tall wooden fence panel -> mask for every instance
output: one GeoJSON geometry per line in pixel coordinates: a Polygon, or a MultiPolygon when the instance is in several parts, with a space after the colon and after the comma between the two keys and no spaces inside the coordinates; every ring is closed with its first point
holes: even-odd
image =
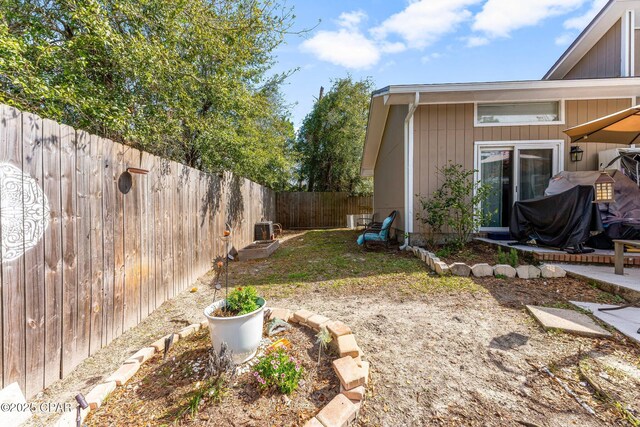
{"type": "Polygon", "coordinates": [[[373,201],[372,196],[351,196],[345,192],[290,192],[286,193],[278,193],[276,197],[276,219],[286,229],[338,228],[346,226],[346,216],[352,214],[370,214],[373,210],[373,201]]]}
{"type": "Polygon", "coordinates": [[[275,192],[233,174],[212,175],[6,106],[0,104],[0,276],[1,280],[0,297],[0,373],[3,387],[15,381],[29,397],[71,371],[84,359],[138,323],[164,302],[186,288],[209,269],[213,258],[224,253],[220,237],[227,223],[233,228],[233,243],[238,249],[253,241],[253,223],[262,220],[275,220],[275,192]],[[148,169],[148,174],[126,174],[127,168],[148,169]]]}

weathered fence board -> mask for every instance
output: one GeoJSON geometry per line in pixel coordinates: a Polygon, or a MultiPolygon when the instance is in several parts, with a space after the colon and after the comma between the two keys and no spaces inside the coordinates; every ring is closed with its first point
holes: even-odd
{"type": "MultiPolygon", "coordinates": [[[[32,395],[43,387],[44,369],[44,304],[44,243],[41,239],[33,249],[24,252],[25,274],[26,330],[26,361],[25,372],[30,373],[26,377],[25,394],[32,395]]],[[[43,181],[42,148],[42,120],[37,116],[25,113],[22,117],[23,127],[23,173],[34,178],[37,183],[41,185],[43,181]]],[[[44,228],[44,213],[40,212],[34,220],[34,226],[44,228]]],[[[36,197],[38,203],[44,204],[44,195],[39,193],[36,197]]]]}
{"type": "Polygon", "coordinates": [[[371,196],[351,196],[344,192],[291,192],[287,193],[277,193],[276,198],[276,219],[286,229],[338,228],[346,226],[346,216],[352,214],[372,213],[373,200],[371,196]]]}
{"type": "MultiPolygon", "coordinates": [[[[8,383],[17,381],[23,389],[25,385],[24,364],[26,355],[25,344],[25,290],[24,259],[20,257],[15,258],[15,252],[24,242],[19,240],[21,236],[15,233],[9,234],[9,228],[25,222],[23,212],[15,212],[14,222],[4,224],[3,231],[7,230],[7,236],[3,235],[3,245],[7,239],[10,245],[16,248],[8,252],[3,259],[1,272],[3,284],[2,289],[3,340],[2,344],[3,354],[4,380],[8,383]]],[[[15,168],[22,169],[22,119],[18,110],[5,106],[2,111],[1,122],[1,138],[7,142],[0,144],[0,162],[5,162],[15,168]]],[[[13,187],[22,187],[21,179],[17,176],[6,176],[13,171],[6,171],[3,179],[11,182],[6,182],[2,189],[9,193],[13,187]]],[[[11,197],[15,200],[10,201],[15,209],[20,200],[10,194],[2,194],[1,197],[11,197]]]]}
{"type": "Polygon", "coordinates": [[[220,237],[227,221],[232,226],[236,249],[249,244],[253,236],[253,223],[262,219],[275,220],[275,194],[271,190],[228,173],[214,176],[66,126],[0,104],[0,173],[9,170],[16,185],[2,175],[0,229],[2,248],[0,255],[0,347],[0,373],[3,387],[16,380],[28,398],[70,372],[83,360],[141,321],[165,301],[188,287],[209,269],[213,258],[224,253],[220,237]],[[124,194],[118,186],[127,166],[149,170],[147,175],[133,174],[131,190],[124,194]],[[27,193],[34,186],[38,191],[29,194],[29,203],[41,207],[25,209],[27,193]]]}

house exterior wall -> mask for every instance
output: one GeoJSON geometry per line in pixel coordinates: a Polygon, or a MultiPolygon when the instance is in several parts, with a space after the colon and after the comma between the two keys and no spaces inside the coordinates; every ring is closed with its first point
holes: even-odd
{"type": "MultiPolygon", "coordinates": [[[[414,193],[424,196],[428,196],[439,187],[437,170],[451,161],[462,164],[467,169],[474,169],[474,142],[479,141],[565,140],[564,170],[598,170],[598,151],[619,147],[613,144],[595,143],[579,144],[585,153],[582,162],[571,162],[569,154],[570,146],[569,139],[561,130],[631,107],[631,98],[621,99],[573,100],[565,100],[565,124],[557,125],[500,126],[474,127],[474,103],[455,104],[422,105],[416,111],[414,117],[414,193]]],[[[414,232],[418,233],[425,232],[421,223],[414,218],[414,232]]],[[[414,211],[417,216],[420,212],[418,198],[414,197],[414,211]]],[[[398,135],[402,134],[402,121],[394,130],[398,135]]],[[[403,179],[399,170],[395,174],[398,179],[403,179]]],[[[378,159],[378,163],[383,163],[382,152],[378,159]]]]}
{"type": "Polygon", "coordinates": [[[571,79],[621,77],[621,20],[618,21],[582,58],[563,78],[564,80],[571,79]]]}
{"type": "Polygon", "coordinates": [[[378,220],[383,220],[393,209],[398,210],[399,214],[391,228],[398,230],[404,230],[404,214],[405,210],[404,199],[404,123],[408,110],[407,105],[398,105],[390,107],[374,173],[374,211],[378,220]]]}

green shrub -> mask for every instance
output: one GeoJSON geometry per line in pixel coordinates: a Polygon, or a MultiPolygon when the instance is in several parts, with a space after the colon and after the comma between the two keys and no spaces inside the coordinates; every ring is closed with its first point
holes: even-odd
{"type": "Polygon", "coordinates": [[[304,371],[299,362],[292,356],[288,355],[286,351],[280,350],[270,353],[260,359],[254,369],[253,375],[258,383],[258,386],[262,389],[274,388],[285,394],[291,394],[298,386],[304,371]]]}
{"type": "Polygon", "coordinates": [[[258,298],[257,291],[254,287],[249,286],[247,287],[239,287],[230,292],[226,300],[226,307],[228,311],[234,312],[238,315],[246,314],[254,311],[259,308],[257,301],[258,298]]]}
{"type": "Polygon", "coordinates": [[[497,260],[498,258],[498,264],[507,264],[515,268],[519,265],[519,258],[517,250],[512,247],[508,253],[502,251],[501,247],[498,247],[497,260]]]}
{"type": "Polygon", "coordinates": [[[429,198],[418,195],[422,208],[422,212],[416,216],[423,223],[429,225],[434,233],[441,233],[445,226],[453,236],[450,244],[457,248],[462,247],[469,239],[471,234],[490,218],[490,214],[480,209],[481,204],[486,201],[491,193],[491,187],[478,181],[474,181],[473,176],[476,171],[464,169],[463,165],[451,163],[437,171],[442,184],[429,198]]]}

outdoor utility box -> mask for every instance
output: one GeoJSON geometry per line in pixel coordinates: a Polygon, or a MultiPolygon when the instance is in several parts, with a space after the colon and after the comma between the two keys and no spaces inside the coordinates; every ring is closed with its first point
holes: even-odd
{"type": "Polygon", "coordinates": [[[267,221],[265,222],[259,222],[255,224],[254,231],[254,241],[259,241],[274,240],[274,229],[272,221],[267,221]]]}

